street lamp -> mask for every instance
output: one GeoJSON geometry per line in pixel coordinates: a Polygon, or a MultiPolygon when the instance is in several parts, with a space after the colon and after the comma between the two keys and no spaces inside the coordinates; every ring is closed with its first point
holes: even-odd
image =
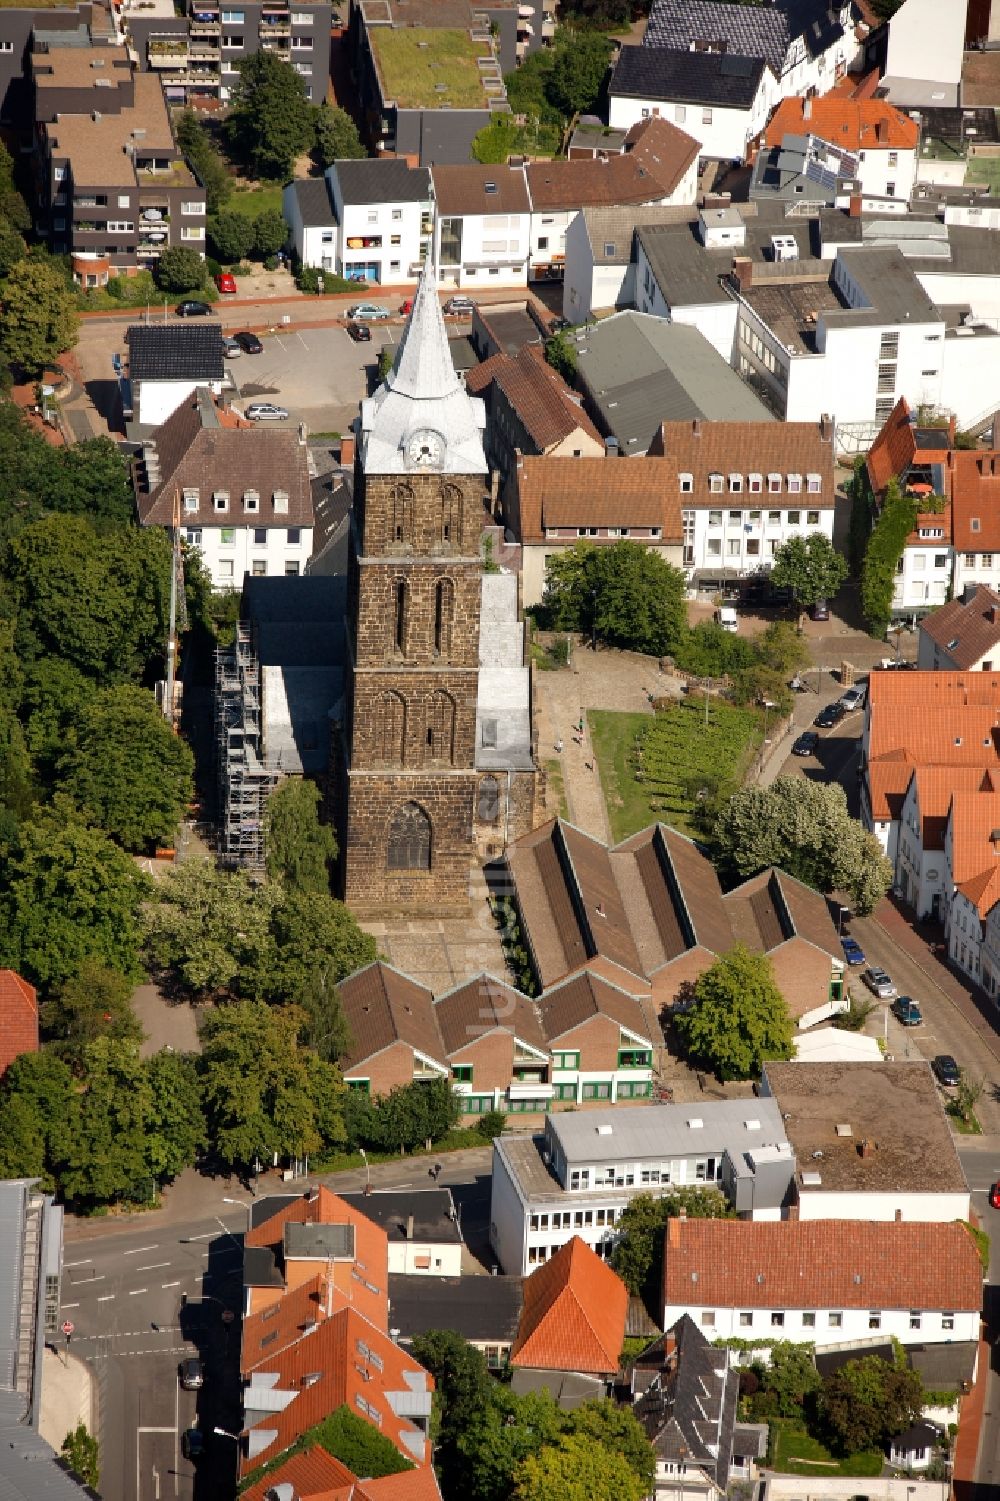
{"type": "Polygon", "coordinates": [[[366,1173],[366,1183],[364,1191],[366,1195],[370,1195],[372,1191],[370,1177],[370,1167],[366,1151],[363,1147],[359,1147],[359,1151],[364,1161],[366,1173]]]}
{"type": "Polygon", "coordinates": [[[842,928],[843,920],[845,915],[850,916],[851,908],[839,904],[838,915],[838,938],[842,937],[842,928]]]}
{"type": "Polygon", "coordinates": [[[763,770],[766,747],[769,743],[767,734],[768,724],[768,711],[776,707],[775,702],[763,698],[761,702],[764,709],[764,721],[760,760],[760,772],[764,771],[763,770]]]}
{"type": "Polygon", "coordinates": [[[596,612],[597,588],[591,590],[591,645],[592,651],[596,653],[596,612]]]}

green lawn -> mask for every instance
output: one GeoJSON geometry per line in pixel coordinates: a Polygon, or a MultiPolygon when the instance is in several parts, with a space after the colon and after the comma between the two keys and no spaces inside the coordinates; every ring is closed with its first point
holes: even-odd
{"type": "Polygon", "coordinates": [[[976,157],[970,157],[967,163],[966,176],[966,183],[984,183],[988,184],[992,192],[1000,191],[1000,159],[996,158],[976,157]]]}
{"type": "Polygon", "coordinates": [[[484,108],[488,102],[477,58],[491,56],[488,44],[474,42],[469,33],[458,29],[413,27],[393,28],[379,26],[369,31],[369,38],[382,79],[384,97],[405,108],[428,107],[447,103],[454,108],[484,108]]]}
{"type": "Polygon", "coordinates": [[[842,1459],[833,1457],[822,1443],[810,1436],[796,1420],[784,1419],[772,1419],[773,1466],[776,1471],[814,1477],[819,1482],[823,1476],[870,1477],[881,1475],[884,1459],[882,1454],[874,1451],[855,1454],[842,1459]]]}
{"type": "Polygon", "coordinates": [[[239,190],[233,193],[225,205],[225,210],[240,213],[253,218],[270,210],[282,211],[282,186],[270,186],[254,189],[239,190]]]}
{"type": "Polygon", "coordinates": [[[568,805],[565,793],[565,786],[562,765],[558,759],[552,758],[544,762],[547,785],[549,790],[557,800],[559,816],[564,819],[568,819],[569,815],[568,805]]]}
{"type": "Polygon", "coordinates": [[[741,782],[761,737],[761,718],[755,710],[736,708],[717,699],[711,699],[706,723],[704,701],[683,701],[654,715],[591,710],[588,718],[601,777],[613,840],[618,842],[655,821],[663,821],[687,833],[693,832],[692,815],[700,791],[713,797],[726,787],[736,788],[741,782]]]}

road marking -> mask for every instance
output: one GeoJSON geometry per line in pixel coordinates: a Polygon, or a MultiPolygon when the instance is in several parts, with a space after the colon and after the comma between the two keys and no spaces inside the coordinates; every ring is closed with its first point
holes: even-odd
{"type": "Polygon", "coordinates": [[[137,1248],[123,1252],[123,1256],[128,1256],[142,1253],[158,1249],[158,1244],[154,1244],[145,1247],[137,1248]]]}
{"type": "Polygon", "coordinates": [[[128,1294],[130,1296],[134,1296],[144,1294],[148,1292],[147,1288],[138,1289],[130,1290],[128,1294]]]}
{"type": "Polygon", "coordinates": [[[65,1270],[92,1264],[92,1259],[88,1259],[79,1261],[71,1263],[63,1263],[63,1269],[65,1270]]]}
{"type": "Polygon", "coordinates": [[[80,1302],[74,1303],[61,1303],[60,1306],[62,1310],[72,1309],[80,1307],[80,1302]]]}
{"type": "Polygon", "coordinates": [[[137,1268],[137,1270],[142,1271],[146,1270],[159,1269],[170,1266],[171,1262],[167,1261],[167,1262],[146,1265],[137,1268]]]}
{"type": "Polygon", "coordinates": [[[213,1231],[195,1236],[186,1237],[185,1239],[192,1242],[201,1240],[217,1238],[217,1232],[213,1231]]]}
{"type": "Polygon", "coordinates": [[[101,1274],[92,1276],[86,1279],[71,1279],[73,1287],[83,1289],[98,1281],[106,1280],[105,1274],[101,1274]]]}
{"type": "Polygon", "coordinates": [[[161,1289],[177,1287],[181,1285],[180,1281],[175,1281],[164,1284],[161,1284],[161,1289]]]}
{"type": "Polygon", "coordinates": [[[109,1301],[114,1299],[115,1294],[111,1294],[109,1295],[99,1296],[97,1300],[99,1302],[109,1301]]]}

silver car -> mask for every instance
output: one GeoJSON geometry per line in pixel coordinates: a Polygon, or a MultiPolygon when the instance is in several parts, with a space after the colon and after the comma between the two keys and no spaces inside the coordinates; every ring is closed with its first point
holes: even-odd
{"type": "Polygon", "coordinates": [[[255,421],[267,421],[271,420],[278,421],[287,420],[289,416],[289,409],[267,402],[251,403],[245,408],[245,416],[249,419],[255,421]]]}
{"type": "Polygon", "coordinates": [[[897,996],[897,990],[888,973],[878,967],[871,967],[862,972],[861,979],[868,989],[880,999],[891,999],[897,996]]]}

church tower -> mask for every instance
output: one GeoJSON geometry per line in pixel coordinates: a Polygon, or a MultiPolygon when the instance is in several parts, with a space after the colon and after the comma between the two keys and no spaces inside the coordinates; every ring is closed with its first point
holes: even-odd
{"type": "Polygon", "coordinates": [[[342,750],[346,773],[346,797],[340,821],[345,901],[358,912],[454,910],[467,906],[470,867],[474,854],[475,766],[482,574],[481,541],[488,468],[483,447],[484,403],[468,395],[455,373],[430,260],[425,265],[392,370],[371,399],[362,402],[357,444],[347,612],[347,668],[342,750]]]}

